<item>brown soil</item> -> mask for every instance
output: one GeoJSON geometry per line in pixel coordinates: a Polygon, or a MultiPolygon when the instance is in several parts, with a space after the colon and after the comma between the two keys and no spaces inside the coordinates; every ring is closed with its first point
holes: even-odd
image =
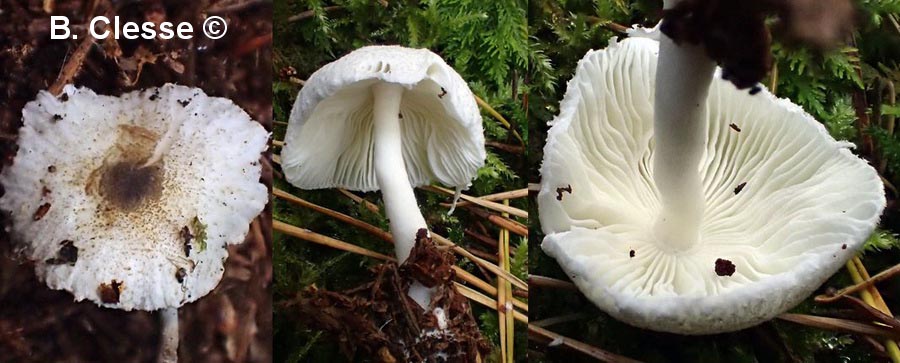
{"type": "Polygon", "coordinates": [[[368,357],[377,362],[476,362],[478,357],[484,358],[490,351],[490,345],[483,337],[471,312],[468,300],[457,291],[453,284],[455,258],[451,253],[435,246],[431,240],[420,233],[417,237],[417,242],[408,260],[401,267],[392,262],[379,265],[374,268],[375,280],[342,293],[319,290],[313,286],[285,306],[296,307],[301,323],[328,332],[337,338],[344,354],[351,360],[355,357],[368,357]],[[424,310],[406,294],[413,280],[435,289],[430,306],[424,310]],[[444,312],[446,326],[442,327],[436,312],[444,312]]]}

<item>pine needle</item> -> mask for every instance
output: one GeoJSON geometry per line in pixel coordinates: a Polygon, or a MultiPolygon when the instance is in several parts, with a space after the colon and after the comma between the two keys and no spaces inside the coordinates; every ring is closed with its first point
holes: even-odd
{"type": "MultiPolygon", "coordinates": [[[[512,299],[512,290],[508,281],[498,279],[497,282],[498,295],[497,302],[498,322],[500,335],[501,349],[501,361],[508,363],[514,363],[514,318],[506,312],[511,306],[507,305],[507,301],[512,299]]],[[[501,229],[499,233],[498,244],[499,265],[504,271],[509,272],[510,268],[509,230],[505,229],[501,229]]],[[[504,205],[508,205],[508,200],[504,200],[504,205]]],[[[508,217],[508,214],[504,213],[502,217],[508,217]]]]}
{"type": "Polygon", "coordinates": [[[550,346],[564,346],[594,358],[602,362],[613,363],[640,363],[640,361],[614,354],[596,347],[584,343],[561,335],[540,327],[533,324],[528,324],[529,334],[529,339],[536,340],[542,340],[550,346]]]}
{"type": "Polygon", "coordinates": [[[500,122],[503,126],[511,131],[516,139],[523,145],[526,145],[523,139],[515,128],[498,112],[489,104],[478,96],[475,96],[476,103],[493,117],[500,122]]]}
{"type": "Polygon", "coordinates": [[[326,236],[310,231],[310,230],[298,227],[276,220],[272,224],[273,230],[281,232],[307,241],[330,247],[336,249],[386,261],[396,261],[393,257],[382,254],[348,243],[326,236]]]}
{"type": "MultiPolygon", "coordinates": [[[[528,212],[523,210],[499,203],[462,194],[460,196],[463,200],[491,210],[502,213],[507,213],[514,216],[528,219],[528,212]]],[[[439,192],[450,195],[454,195],[456,193],[448,189],[436,186],[424,186],[422,189],[439,192]]],[[[508,216],[504,216],[504,218],[508,218],[508,216]]]]}
{"type": "Polygon", "coordinates": [[[820,295],[815,297],[815,301],[821,303],[829,303],[837,300],[845,295],[856,293],[878,283],[889,279],[899,274],[900,274],[900,264],[898,264],[881,272],[874,276],[856,284],[842,289],[831,295],[820,295]]]}
{"type": "MultiPolygon", "coordinates": [[[[528,196],[528,191],[527,187],[522,189],[508,191],[492,194],[477,197],[478,199],[486,201],[496,201],[506,199],[516,199],[523,198],[528,196]]],[[[463,207],[474,203],[464,200],[457,202],[457,207],[463,207]]],[[[452,204],[448,203],[441,203],[442,206],[448,207],[452,204]]]]}
{"type": "MultiPolygon", "coordinates": [[[[880,294],[875,286],[870,286],[860,292],[861,298],[868,304],[888,315],[892,315],[889,309],[884,302],[880,294]]],[[[860,284],[869,278],[867,271],[859,258],[855,256],[851,260],[847,262],[847,269],[851,276],[855,284],[860,284]]],[[[900,363],[900,349],[895,340],[889,338],[884,340],[884,345],[887,353],[893,363],[900,363]]]]}

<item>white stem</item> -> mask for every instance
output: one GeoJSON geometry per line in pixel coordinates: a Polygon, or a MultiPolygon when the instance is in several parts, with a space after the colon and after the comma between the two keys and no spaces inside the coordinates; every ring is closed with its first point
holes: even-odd
{"type": "MultiPolygon", "coordinates": [[[[398,84],[380,83],[373,86],[374,164],[377,181],[382,194],[395,246],[395,253],[400,264],[408,258],[415,243],[418,230],[428,228],[419,209],[409,180],[402,153],[402,137],[399,119],[400,105],[404,89],[398,84]]],[[[431,290],[416,282],[410,286],[409,294],[422,308],[427,308],[430,302],[431,290]]]]}
{"type": "Polygon", "coordinates": [[[373,109],[374,133],[374,166],[377,180],[384,200],[387,217],[389,218],[398,262],[402,263],[407,259],[414,244],[416,235],[419,229],[427,228],[425,221],[420,212],[409,180],[402,153],[403,142],[399,120],[399,108],[404,89],[401,85],[381,83],[373,87],[374,104],[373,109]]]}
{"type": "Polygon", "coordinates": [[[160,310],[160,317],[162,325],[162,332],[160,348],[158,359],[158,363],[177,363],[178,359],[179,333],[179,321],[177,308],[169,308],[160,310]]]}
{"type": "Polygon", "coordinates": [[[705,204],[699,170],[699,165],[707,142],[705,122],[706,112],[706,99],[716,65],[706,54],[702,46],[686,44],[677,45],[666,34],[661,34],[655,93],[654,114],[654,130],[655,146],[653,166],[654,180],[661,197],[662,209],[655,226],[656,239],[672,250],[686,250],[699,240],[699,231],[705,204]]]}

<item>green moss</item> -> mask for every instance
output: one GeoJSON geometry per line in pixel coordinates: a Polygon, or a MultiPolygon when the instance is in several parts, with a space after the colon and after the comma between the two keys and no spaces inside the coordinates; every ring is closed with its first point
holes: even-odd
{"type": "Polygon", "coordinates": [[[200,252],[205,251],[207,244],[207,234],[206,232],[207,226],[200,221],[198,217],[194,217],[191,222],[190,228],[194,236],[194,241],[198,246],[200,252]]]}

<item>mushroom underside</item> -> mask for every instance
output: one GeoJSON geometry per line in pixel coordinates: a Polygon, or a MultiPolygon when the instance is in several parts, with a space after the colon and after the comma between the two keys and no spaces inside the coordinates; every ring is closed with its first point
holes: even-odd
{"type": "Polygon", "coordinates": [[[694,334],[735,330],[762,322],[793,306],[815,289],[847,260],[871,233],[885,204],[882,184],[873,168],[830,137],[822,125],[787,100],[778,100],[766,90],[754,96],[736,89],[716,75],[706,101],[707,111],[703,118],[706,142],[697,172],[700,177],[705,208],[698,228],[700,239],[691,246],[676,247],[653,230],[662,205],[652,168],[655,148],[652,110],[657,48],[654,40],[637,38],[613,43],[606,50],[591,52],[580,62],[548,137],[542,169],[542,187],[538,197],[541,223],[546,235],[542,248],[558,262],[589,299],[607,312],[631,324],[658,330],[694,334]]]}

